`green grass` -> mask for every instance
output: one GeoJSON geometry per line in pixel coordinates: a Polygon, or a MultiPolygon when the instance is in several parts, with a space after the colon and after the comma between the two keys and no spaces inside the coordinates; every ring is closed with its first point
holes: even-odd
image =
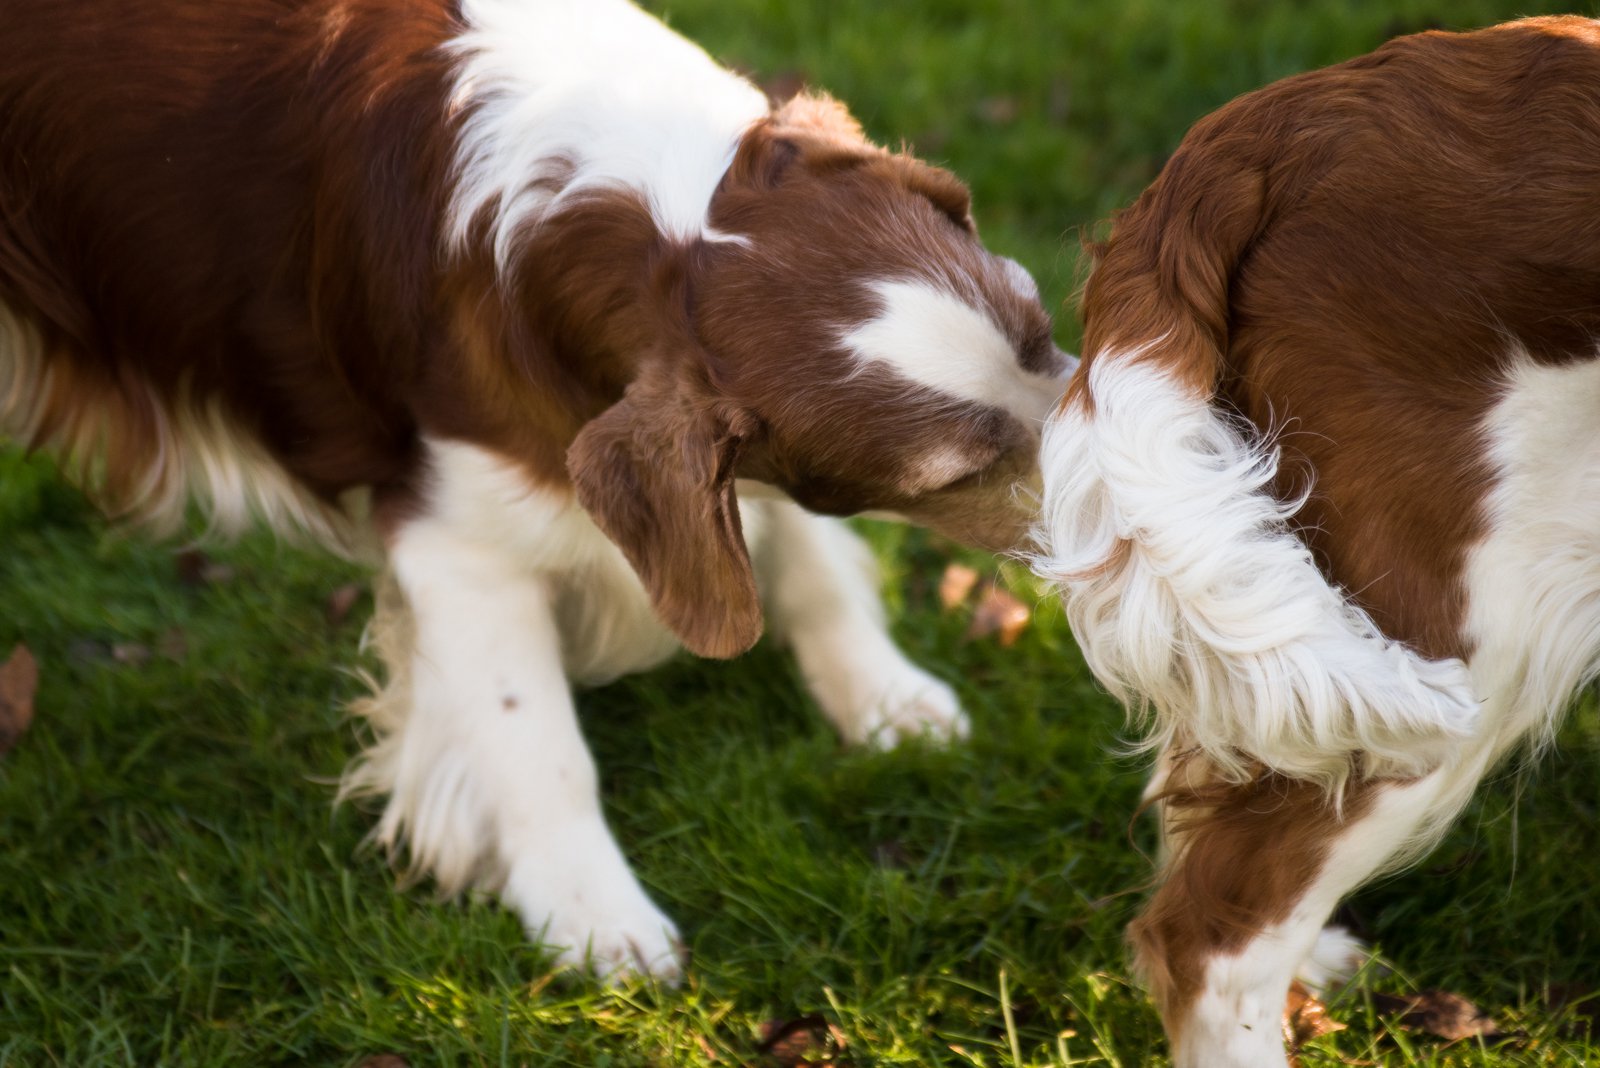
{"type": "MultiPolygon", "coordinates": [[[[951,549],[920,532],[873,526],[902,644],[961,690],[976,723],[970,746],[878,754],[842,750],[801,692],[792,663],[767,645],[728,666],[682,661],[580,698],[614,826],[647,885],[682,925],[695,957],[684,989],[611,991],[555,979],[510,916],[484,903],[436,903],[425,888],[398,893],[385,863],[360,845],[371,816],[331,806],[330,781],[359,747],[360,733],[338,711],[361,688],[351,674],[365,601],[342,627],[326,621],[325,598],[359,572],[256,536],[216,555],[234,570],[228,582],[181,584],[171,551],[110,532],[46,464],[0,452],[0,653],[25,640],[43,664],[36,726],[0,765],[0,1065],[349,1065],[378,1052],[400,1052],[414,1065],[758,1065],[762,1024],[820,1012],[842,1032],[858,1065],[1012,1065],[1140,1065],[1165,1063],[1158,1024],[1129,977],[1120,936],[1149,870],[1126,833],[1142,782],[1138,763],[1115,756],[1121,716],[1091,684],[1056,612],[1046,607],[1015,649],[964,641],[965,618],[939,612],[934,587],[951,549]],[[119,663],[109,646],[130,641],[157,651],[145,665],[119,663]]],[[[656,6],[718,56],[768,77],[796,71],[850,101],[877,138],[908,142],[971,180],[985,237],[1036,270],[1058,304],[1077,279],[1076,233],[1134,196],[1194,118],[1233,95],[1284,74],[1367,50],[1391,33],[1436,22],[1465,27],[1544,7],[1473,0],[1363,4],[1325,0],[948,0],[802,5],[788,0],[669,0],[656,6]]],[[[1394,968],[1374,988],[1446,987],[1472,997],[1523,1038],[1497,1047],[1391,1035],[1359,993],[1334,1006],[1350,1030],[1319,1042],[1306,1063],[1507,1066],[1600,1063],[1548,988],[1599,986],[1600,715],[1590,701],[1563,731],[1563,749],[1524,782],[1502,776],[1421,866],[1361,893],[1352,908],[1394,968]]]]}

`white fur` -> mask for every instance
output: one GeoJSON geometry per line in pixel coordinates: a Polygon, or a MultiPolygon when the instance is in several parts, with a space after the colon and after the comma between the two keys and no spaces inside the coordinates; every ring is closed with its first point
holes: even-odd
{"type": "Polygon", "coordinates": [[[1310,953],[1301,962],[1294,977],[1320,996],[1336,991],[1354,977],[1372,957],[1370,947],[1343,927],[1329,926],[1321,930],[1310,953]]]}
{"type": "MultiPolygon", "coordinates": [[[[1020,365],[1015,347],[984,311],[964,297],[922,281],[879,281],[870,285],[881,307],[877,315],[850,330],[842,340],[863,364],[886,366],[902,377],[945,396],[1001,408],[1033,426],[1042,421],[1063,389],[1060,377],[1029,372],[1020,365]]],[[[1008,278],[1021,290],[1015,271],[1008,269],[1008,278]]]]}
{"type": "Polygon", "coordinates": [[[846,741],[888,747],[905,738],[924,736],[937,740],[966,736],[967,720],[950,688],[907,660],[888,635],[878,591],[879,575],[867,547],[839,522],[805,512],[793,503],[770,506],[772,551],[763,555],[763,592],[774,636],[792,646],[808,689],[846,741]]]}
{"type": "Polygon", "coordinates": [[[379,734],[378,745],[346,775],[346,793],[388,792],[391,798],[374,835],[388,848],[406,842],[413,865],[431,873],[446,894],[474,885],[498,890],[533,935],[560,949],[560,964],[590,963],[604,975],[642,970],[668,978],[676,973],[675,929],[642,890],[604,825],[594,767],[579,731],[568,682],[568,664],[595,680],[648,666],[670,655],[676,646],[640,605],[611,557],[620,556],[564,494],[529,489],[513,470],[476,447],[431,443],[432,491],[425,516],[406,524],[392,540],[390,553],[398,600],[382,604],[390,687],[365,709],[379,734]],[[576,607],[577,641],[564,643],[559,611],[576,607]],[[572,596],[573,586],[589,586],[592,609],[572,596]]]}
{"type": "Polygon", "coordinates": [[[1368,771],[1411,776],[1437,765],[1452,745],[1472,731],[1480,710],[1463,664],[1425,660],[1383,637],[1370,619],[1323,579],[1305,546],[1284,525],[1296,506],[1281,504],[1266,491],[1278,464],[1276,452],[1246,442],[1205,399],[1188,394],[1137,353],[1100,356],[1089,372],[1094,414],[1077,405],[1065,405],[1046,425],[1042,453],[1044,491],[1038,574],[1061,587],[1076,636],[1093,671],[1114,695],[1131,706],[1154,709],[1156,742],[1198,746],[1225,773],[1243,777],[1252,758],[1283,772],[1336,785],[1348,772],[1350,753],[1366,753],[1368,771]]]}
{"type": "Polygon", "coordinates": [[[713,236],[706,226],[707,205],[745,130],[768,112],[765,96],[745,80],[717,65],[700,49],[625,0],[464,0],[461,13],[467,29],[449,45],[460,62],[451,108],[463,116],[447,230],[449,247],[461,248],[475,224],[487,220],[496,263],[510,268],[520,234],[566,199],[602,188],[627,188],[643,194],[661,231],[675,237],[713,236]]]}
{"type": "Polygon", "coordinates": [[[1546,744],[1576,690],[1595,677],[1600,665],[1600,359],[1564,366],[1541,366],[1519,355],[1506,378],[1504,397],[1489,416],[1485,430],[1497,482],[1488,502],[1489,533],[1471,553],[1466,574],[1469,597],[1468,631],[1477,646],[1471,665],[1475,683],[1487,699],[1502,748],[1529,734],[1546,744]]]}
{"type": "Polygon", "coordinates": [[[1009,257],[995,257],[999,260],[1008,280],[1018,294],[1034,301],[1042,300],[1037,281],[1031,272],[1019,262],[1009,257]]]}
{"type": "Polygon", "coordinates": [[[1178,1031],[1173,1051],[1173,1068],[1285,1068],[1287,1063],[1282,1022],[1289,982],[1299,961],[1311,953],[1319,926],[1294,923],[1260,934],[1240,954],[1213,958],[1207,965],[1202,992],[1189,1016],[1178,1031]]]}
{"type": "Polygon", "coordinates": [[[28,445],[50,447],[79,482],[92,491],[109,445],[107,423],[137,409],[149,424],[145,474],[125,508],[126,516],[166,535],[181,530],[189,502],[196,501],[209,521],[209,533],[237,536],[258,520],[283,535],[305,535],[319,544],[347,556],[363,555],[368,546],[362,533],[363,495],[356,493],[336,508],[318,499],[288,475],[259,442],[242,432],[217,404],[197,405],[181,398],[171,409],[135,384],[95,395],[106,402],[53,396],[54,383],[39,334],[32,324],[0,304],[0,432],[28,445]],[[53,407],[65,416],[47,441],[40,438],[46,407],[53,407]]]}
{"type": "MultiPolygon", "coordinates": [[[[406,845],[414,868],[431,873],[447,894],[473,886],[497,890],[535,936],[560,949],[559,961],[618,976],[639,971],[670,979],[678,973],[674,929],[639,885],[603,822],[594,770],[576,723],[568,679],[592,684],[653,666],[677,651],[679,644],[653,613],[647,594],[623,556],[564,491],[532,489],[513,467],[479,447],[430,441],[431,487],[424,513],[401,528],[390,547],[394,581],[381,598],[373,630],[390,678],[380,693],[357,707],[372,722],[378,741],[345,777],[344,794],[389,794],[375,837],[391,850],[406,845]]],[[[912,734],[945,737],[965,731],[965,720],[950,689],[906,661],[885,634],[871,562],[860,542],[836,521],[810,516],[788,501],[762,500],[742,505],[743,526],[774,630],[793,645],[817,701],[847,739],[887,744],[912,734]]]]}

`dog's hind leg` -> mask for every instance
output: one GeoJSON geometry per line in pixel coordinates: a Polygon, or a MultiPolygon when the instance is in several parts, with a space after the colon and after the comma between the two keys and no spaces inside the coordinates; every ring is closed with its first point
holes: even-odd
{"type": "Polygon", "coordinates": [[[596,769],[580,731],[563,663],[551,574],[529,558],[522,536],[550,540],[541,519],[559,515],[569,504],[510,481],[507,471],[478,450],[455,446],[436,450],[435,487],[425,513],[404,523],[389,539],[394,586],[386,595],[374,627],[390,672],[388,688],[364,708],[379,736],[378,745],[346,777],[346,792],[390,794],[376,837],[390,847],[407,846],[413,866],[432,875],[446,893],[474,887],[494,889],[520,916],[532,936],[559,951],[559,964],[589,967],[607,977],[639,972],[670,980],[680,974],[676,931],[637,881],[605,822],[598,793],[596,769]]]}
{"type": "Polygon", "coordinates": [[[1159,886],[1130,931],[1139,966],[1163,1016],[1177,1068],[1284,1068],[1288,1064],[1282,1027],[1285,1000],[1293,979],[1327,979],[1355,962],[1332,958],[1359,952],[1359,944],[1324,925],[1340,899],[1378,873],[1406,862],[1436,839],[1465,802],[1495,754],[1493,744],[1479,740],[1432,774],[1415,780],[1367,780],[1351,783],[1338,805],[1317,785],[1265,772],[1252,782],[1235,784],[1215,779],[1198,753],[1172,767],[1161,787],[1166,856],[1159,886]]]}
{"type": "Polygon", "coordinates": [[[954,692],[945,684],[909,661],[888,635],[879,590],[879,575],[866,545],[839,520],[816,516],[787,501],[752,502],[767,510],[769,525],[763,548],[764,593],[771,631],[792,646],[807,687],[846,741],[891,746],[903,738],[925,736],[937,741],[966,735],[968,723],[954,692]]]}

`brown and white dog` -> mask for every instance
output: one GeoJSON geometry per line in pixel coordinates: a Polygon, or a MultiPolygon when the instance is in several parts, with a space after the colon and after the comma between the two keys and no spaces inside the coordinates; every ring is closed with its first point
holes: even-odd
{"type": "Polygon", "coordinates": [[[977,242],[964,186],[947,172],[870,145],[842,106],[806,96],[774,110],[759,91],[623,0],[73,0],[11,7],[0,25],[0,429],[29,445],[55,449],[120,512],[172,523],[197,496],[225,529],[259,519],[339,545],[376,533],[395,581],[376,622],[390,682],[367,706],[379,743],[347,777],[347,789],[389,795],[377,834],[450,889],[491,887],[567,962],[675,974],[675,930],[640,887],[606,828],[569,688],[655,665],[679,647],[726,658],[757,640],[764,604],[826,714],[849,740],[959,734],[965,721],[950,689],[907,661],[888,639],[857,540],[828,515],[886,509],[983,545],[1010,546],[1029,521],[1012,485],[1036,468],[1038,432],[1066,369],[1030,277],[977,242]],[[755,479],[782,492],[739,507],[734,480],[755,479]]]}
{"type": "Polygon", "coordinates": [[[1432,33],[1398,40],[1359,60],[1286,80],[1235,101],[1198,124],[1145,195],[1117,221],[1085,293],[1086,357],[1045,434],[1044,574],[1059,583],[1089,663],[1114,693],[1149,713],[1161,758],[1151,792],[1163,814],[1167,848],[1161,883],[1132,936],[1182,1067],[1284,1066],[1278,1016],[1296,969],[1310,979],[1348,962],[1358,947],[1322,925],[1342,895],[1434,843],[1490,767],[1521,742],[1546,743],[1575,690],[1600,667],[1600,22],[1550,17],[1462,35],[1432,33]]]}

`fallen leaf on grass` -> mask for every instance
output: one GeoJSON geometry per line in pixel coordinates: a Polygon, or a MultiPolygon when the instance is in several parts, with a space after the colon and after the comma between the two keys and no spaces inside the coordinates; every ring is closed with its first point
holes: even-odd
{"type": "Polygon", "coordinates": [[[339,627],[347,618],[359,599],[362,591],[358,583],[350,583],[340,587],[331,594],[326,605],[326,616],[330,626],[339,627]]]}
{"type": "Polygon", "coordinates": [[[38,664],[26,645],[18,645],[0,667],[0,757],[9,752],[28,729],[33,719],[34,711],[33,703],[38,681],[38,664]]]}
{"type": "Polygon", "coordinates": [[[1584,1036],[1600,1033],[1600,991],[1585,982],[1553,983],[1546,988],[1546,1002],[1552,1010],[1569,1010],[1568,1028],[1571,1032],[1584,1036]]]}
{"type": "Polygon", "coordinates": [[[1373,994],[1373,1003],[1379,1014],[1399,1017],[1399,1024],[1409,1030],[1421,1032],[1452,1041],[1478,1036],[1489,1037],[1501,1035],[1501,1031],[1490,1015],[1461,995],[1439,990],[1427,990],[1414,995],[1373,994]]]}
{"type": "Polygon", "coordinates": [[[158,643],[158,650],[163,657],[174,662],[180,662],[186,659],[188,654],[188,640],[182,628],[172,627],[162,634],[158,643]]]}
{"type": "Polygon", "coordinates": [[[1304,986],[1297,982],[1291,986],[1285,1007],[1282,1025],[1285,1043],[1291,1053],[1290,1065],[1299,1065],[1296,1055],[1305,1043],[1322,1036],[1344,1030],[1347,1026],[1331,1018],[1327,1012],[1327,1007],[1304,986]]]}
{"type": "Polygon", "coordinates": [[[877,867],[886,869],[901,870],[909,869],[912,865],[910,854],[902,842],[892,839],[879,842],[872,849],[872,858],[877,867]]]}
{"type": "Polygon", "coordinates": [[[759,1053],[780,1068],[842,1068],[848,1062],[841,1058],[848,1043],[841,1031],[820,1014],[811,1014],[786,1021],[769,1021],[762,1025],[762,1040],[758,1048],[759,1053]]]}
{"type": "Polygon", "coordinates": [[[958,563],[950,563],[945,570],[939,585],[939,596],[942,607],[947,611],[951,611],[965,602],[971,594],[980,577],[976,570],[958,563]]]}
{"type": "Polygon", "coordinates": [[[148,646],[135,642],[114,642],[109,649],[112,659],[121,664],[132,667],[141,667],[148,663],[153,655],[152,651],[148,646]]]}
{"type": "Polygon", "coordinates": [[[77,665],[89,665],[102,664],[113,656],[112,644],[95,638],[77,638],[67,645],[66,658],[70,663],[77,665]]]}
{"type": "Polygon", "coordinates": [[[1002,647],[1010,647],[1016,642],[1031,620],[1031,610],[1018,599],[997,586],[989,586],[975,610],[966,637],[969,641],[988,637],[994,634],[1002,647]]]}
{"type": "Polygon", "coordinates": [[[228,565],[215,561],[200,549],[190,548],[178,552],[175,557],[175,564],[179,580],[182,584],[192,587],[224,584],[235,578],[235,569],[228,565]]]}
{"type": "Polygon", "coordinates": [[[380,1054],[368,1058],[359,1064],[357,1068],[409,1068],[408,1062],[403,1058],[394,1054],[380,1054]]]}

